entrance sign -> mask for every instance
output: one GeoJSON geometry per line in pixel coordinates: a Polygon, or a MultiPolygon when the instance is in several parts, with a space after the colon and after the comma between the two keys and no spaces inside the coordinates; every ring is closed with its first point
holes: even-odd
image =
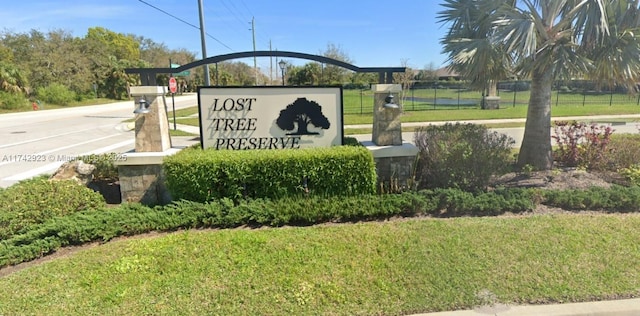
{"type": "Polygon", "coordinates": [[[238,150],[265,149],[292,149],[341,145],[343,140],[343,122],[342,87],[198,87],[198,95],[201,141],[202,148],[238,150]]]}

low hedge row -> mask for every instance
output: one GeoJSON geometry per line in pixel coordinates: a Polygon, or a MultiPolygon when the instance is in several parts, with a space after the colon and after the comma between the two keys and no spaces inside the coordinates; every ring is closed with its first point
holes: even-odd
{"type": "Polygon", "coordinates": [[[0,241],[0,267],[31,260],[52,252],[61,247],[95,241],[106,241],[118,236],[138,234],[153,231],[168,231],[193,228],[231,228],[245,225],[254,226],[308,225],[326,222],[344,222],[383,219],[399,216],[424,216],[441,217],[498,215],[506,212],[519,213],[530,211],[538,203],[575,210],[603,210],[613,212],[640,212],[640,187],[615,187],[610,189],[596,188],[585,190],[555,191],[511,188],[482,193],[470,193],[455,189],[439,189],[397,194],[323,197],[318,196],[290,197],[279,199],[260,199],[233,201],[227,198],[204,203],[188,201],[179,201],[166,206],[147,207],[137,204],[124,204],[118,207],[87,210],[51,217],[39,223],[33,223],[0,241]]]}
{"type": "Polygon", "coordinates": [[[365,147],[349,146],[339,146],[330,148],[318,148],[298,150],[275,150],[241,151],[186,149],[164,160],[164,169],[167,186],[175,200],[186,200],[203,202],[224,198],[236,200],[244,198],[281,198],[295,196],[304,193],[321,196],[347,196],[375,193],[376,175],[374,162],[371,154],[365,147]]]}
{"type": "Polygon", "coordinates": [[[58,216],[63,216],[80,211],[105,206],[105,201],[101,194],[96,192],[73,181],[50,181],[44,176],[23,181],[0,191],[0,241],[22,230],[27,229],[30,225],[37,224],[58,216]]]}

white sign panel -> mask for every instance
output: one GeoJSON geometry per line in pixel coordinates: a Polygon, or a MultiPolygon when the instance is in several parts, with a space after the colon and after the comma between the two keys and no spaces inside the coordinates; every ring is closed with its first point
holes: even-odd
{"type": "Polygon", "coordinates": [[[202,148],[209,148],[239,150],[262,149],[293,149],[315,147],[329,147],[335,145],[342,145],[343,134],[342,87],[199,87],[198,92],[199,111],[202,148]]]}

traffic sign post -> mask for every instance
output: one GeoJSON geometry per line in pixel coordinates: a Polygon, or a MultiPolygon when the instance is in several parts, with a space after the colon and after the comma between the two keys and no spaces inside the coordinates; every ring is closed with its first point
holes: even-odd
{"type": "Polygon", "coordinates": [[[177,91],[177,82],[175,78],[176,77],[170,77],[169,82],[169,89],[172,94],[175,94],[177,91]]]}

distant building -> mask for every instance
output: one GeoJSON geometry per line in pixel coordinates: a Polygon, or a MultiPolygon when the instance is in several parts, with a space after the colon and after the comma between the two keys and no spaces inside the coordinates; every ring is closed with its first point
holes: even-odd
{"type": "Polygon", "coordinates": [[[436,70],[436,76],[438,80],[457,80],[455,81],[461,80],[461,76],[456,72],[448,67],[443,67],[436,70]]]}

